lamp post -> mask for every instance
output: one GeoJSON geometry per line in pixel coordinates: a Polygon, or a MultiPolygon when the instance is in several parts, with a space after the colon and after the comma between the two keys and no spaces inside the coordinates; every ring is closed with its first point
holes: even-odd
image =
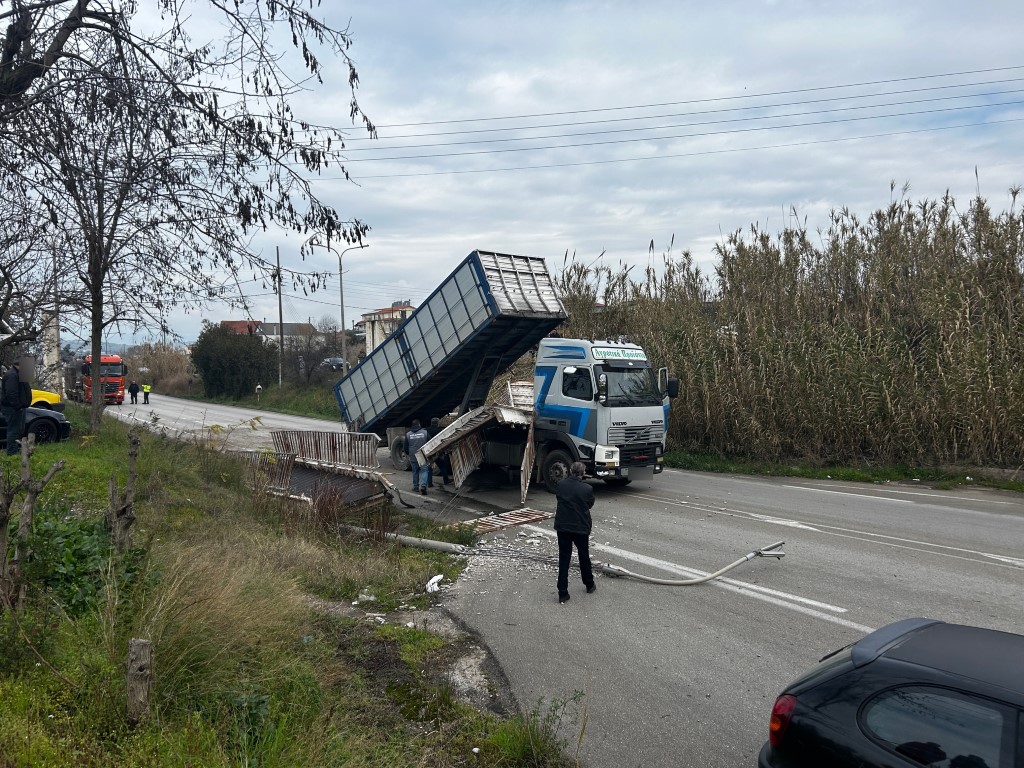
{"type": "Polygon", "coordinates": [[[343,362],[343,376],[347,371],[348,367],[347,354],[344,302],[343,279],[343,267],[342,258],[344,254],[352,250],[356,250],[369,247],[369,244],[363,243],[348,247],[339,252],[328,243],[317,242],[311,239],[305,246],[312,247],[317,246],[326,248],[337,255],[339,267],[339,296],[340,318],[341,344],[341,354],[343,362]]]}
{"type": "Polygon", "coordinates": [[[343,364],[343,375],[347,374],[348,368],[346,338],[347,336],[345,322],[343,283],[342,256],[350,250],[362,249],[368,247],[368,244],[360,244],[343,249],[340,254],[328,245],[326,247],[338,254],[339,270],[339,297],[340,313],[341,335],[341,353],[343,364]]]}

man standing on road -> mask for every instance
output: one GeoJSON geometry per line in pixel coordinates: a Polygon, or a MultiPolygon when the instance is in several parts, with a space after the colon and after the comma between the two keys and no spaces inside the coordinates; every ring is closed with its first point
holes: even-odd
{"type": "Polygon", "coordinates": [[[559,603],[567,603],[570,598],[568,590],[568,570],[572,555],[572,547],[576,546],[583,583],[588,594],[596,591],[589,553],[589,537],[592,530],[592,517],[590,512],[595,500],[594,492],[591,486],[584,481],[585,465],[579,461],[570,466],[570,474],[556,486],[557,503],[554,526],[557,535],[559,554],[559,564],[557,586],[559,603]]]}
{"type": "Polygon", "coordinates": [[[15,360],[3,376],[0,394],[0,410],[7,424],[6,443],[6,449],[7,455],[16,455],[19,451],[19,442],[24,433],[26,409],[31,402],[31,389],[26,382],[21,382],[20,375],[20,361],[15,360]]]}
{"type": "Polygon", "coordinates": [[[139,386],[136,381],[133,380],[130,384],[128,390],[130,397],[130,404],[137,404],[138,400],[139,386]]]}
{"type": "Polygon", "coordinates": [[[405,440],[405,449],[409,459],[412,472],[413,491],[426,495],[429,482],[429,466],[419,466],[415,453],[427,443],[430,437],[426,429],[422,429],[421,422],[417,419],[413,419],[411,430],[407,432],[405,440]]]}
{"type": "Polygon", "coordinates": [[[144,397],[144,404],[149,404],[149,397],[151,389],[151,385],[148,383],[142,385],[142,389],[144,397]]]}

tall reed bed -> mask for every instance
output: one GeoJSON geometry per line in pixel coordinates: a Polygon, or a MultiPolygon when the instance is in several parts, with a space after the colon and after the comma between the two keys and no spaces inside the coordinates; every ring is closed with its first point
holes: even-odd
{"type": "Polygon", "coordinates": [[[600,339],[625,334],[644,346],[657,364],[666,365],[681,381],[681,395],[673,404],[669,438],[675,447],[766,461],[793,459],[820,463],[961,464],[1016,467],[1024,463],[1024,221],[1014,189],[1008,211],[994,215],[985,199],[976,198],[962,211],[951,197],[914,203],[902,197],[864,219],[847,209],[832,211],[828,228],[814,233],[795,225],[774,236],[757,226],[733,233],[716,247],[714,275],[702,274],[689,253],[667,254],[643,271],[567,263],[559,279],[571,317],[567,334],[600,339]]]}

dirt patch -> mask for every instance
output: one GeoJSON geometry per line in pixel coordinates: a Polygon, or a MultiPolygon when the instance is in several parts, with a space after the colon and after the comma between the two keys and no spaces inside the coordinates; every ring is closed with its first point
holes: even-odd
{"type": "Polygon", "coordinates": [[[307,601],[318,613],[349,618],[377,625],[389,624],[406,626],[437,635],[446,641],[445,666],[434,673],[442,681],[447,683],[457,698],[482,712],[506,715],[516,711],[515,701],[508,681],[500,667],[489,651],[476,636],[439,605],[427,610],[400,610],[388,614],[372,611],[348,601],[332,601],[308,595],[307,601]]]}

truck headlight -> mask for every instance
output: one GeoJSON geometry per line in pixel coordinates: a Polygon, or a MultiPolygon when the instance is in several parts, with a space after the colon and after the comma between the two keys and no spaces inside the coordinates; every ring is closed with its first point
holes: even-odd
{"type": "Polygon", "coordinates": [[[595,448],[595,464],[603,466],[614,467],[618,466],[620,462],[619,448],[614,446],[607,446],[597,445],[595,448]]]}

